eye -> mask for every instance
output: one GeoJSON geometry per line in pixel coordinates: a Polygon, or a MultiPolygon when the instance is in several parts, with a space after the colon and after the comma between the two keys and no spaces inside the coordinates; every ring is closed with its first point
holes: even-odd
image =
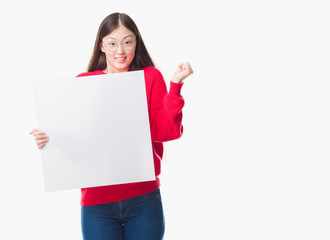
{"type": "Polygon", "coordinates": [[[132,42],[131,41],[127,41],[123,43],[127,46],[128,46],[132,44],[132,42]]]}

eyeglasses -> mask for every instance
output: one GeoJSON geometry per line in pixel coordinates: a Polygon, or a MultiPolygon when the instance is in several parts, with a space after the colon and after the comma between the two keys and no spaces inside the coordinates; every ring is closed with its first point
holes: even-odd
{"type": "Polygon", "coordinates": [[[114,41],[102,42],[102,43],[106,49],[110,51],[111,52],[116,52],[120,44],[122,46],[120,47],[126,51],[131,51],[135,48],[136,42],[135,40],[126,40],[126,41],[119,43],[118,43],[114,41]]]}

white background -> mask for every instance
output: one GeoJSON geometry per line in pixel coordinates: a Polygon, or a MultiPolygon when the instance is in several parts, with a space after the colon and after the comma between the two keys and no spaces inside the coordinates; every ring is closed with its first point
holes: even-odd
{"type": "Polygon", "coordinates": [[[1,229],[0,239],[81,239],[80,221],[79,190],[45,193],[44,189],[40,153],[28,132],[37,124],[32,80],[71,77],[85,71],[91,54],[98,26],[107,15],[116,11],[128,13],[135,21],[156,64],[168,82],[180,61],[189,61],[196,72],[186,80],[182,93],[186,101],[184,112],[184,136],[179,140],[167,144],[161,180],[164,207],[166,216],[166,239],[251,239],[255,240],[274,239],[330,239],[330,207],[330,163],[329,65],[330,61],[330,9],[326,1],[255,1],[123,1],[21,1],[2,2],[0,8],[0,29],[1,33],[0,56],[1,75],[0,80],[0,184],[1,189],[0,206],[1,229]]]}

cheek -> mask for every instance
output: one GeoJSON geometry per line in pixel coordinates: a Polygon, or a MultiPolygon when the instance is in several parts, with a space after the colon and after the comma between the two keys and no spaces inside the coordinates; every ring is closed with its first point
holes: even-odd
{"type": "Polygon", "coordinates": [[[130,58],[129,59],[133,60],[135,55],[135,51],[131,51],[133,52],[130,52],[126,55],[130,58]]]}
{"type": "Polygon", "coordinates": [[[114,58],[115,54],[114,56],[114,53],[108,52],[104,55],[106,55],[106,58],[110,60],[114,58]]]}

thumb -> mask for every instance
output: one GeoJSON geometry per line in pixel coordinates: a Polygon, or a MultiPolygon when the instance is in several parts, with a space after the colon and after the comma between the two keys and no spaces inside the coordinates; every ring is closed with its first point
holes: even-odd
{"type": "Polygon", "coordinates": [[[40,131],[36,128],[32,129],[29,133],[29,134],[33,134],[38,131],[40,131]]]}

